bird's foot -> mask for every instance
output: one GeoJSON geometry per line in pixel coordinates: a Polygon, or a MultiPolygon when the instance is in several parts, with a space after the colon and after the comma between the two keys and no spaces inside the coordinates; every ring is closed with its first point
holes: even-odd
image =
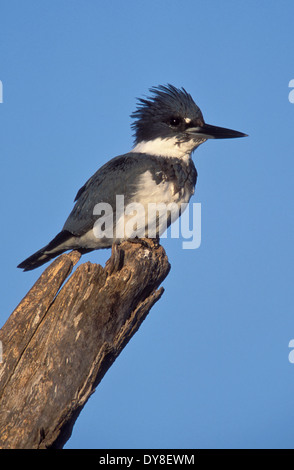
{"type": "Polygon", "coordinates": [[[159,241],[159,237],[153,238],[140,238],[136,237],[134,238],[128,239],[128,242],[136,244],[140,244],[142,246],[146,248],[150,248],[152,246],[156,248],[158,248],[160,245],[159,241]]]}

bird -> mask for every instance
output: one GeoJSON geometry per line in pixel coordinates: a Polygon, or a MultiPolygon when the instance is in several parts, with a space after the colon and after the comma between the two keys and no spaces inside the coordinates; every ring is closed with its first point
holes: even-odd
{"type": "Polygon", "coordinates": [[[192,153],[201,144],[210,139],[238,138],[247,136],[247,134],[230,129],[207,124],[200,109],[186,90],[169,84],[150,87],[148,96],[137,99],[136,110],[129,116],[133,119],[132,128],[134,135],[134,145],[130,152],[114,157],[96,171],[78,191],[74,200],[75,204],[61,231],[45,246],[19,264],[18,267],[26,271],[33,270],[66,251],[77,250],[82,254],[101,248],[109,248],[115,243],[119,244],[126,239],[139,241],[149,237],[147,218],[146,214],[137,219],[137,225],[126,232],[124,227],[131,217],[130,213],[126,213],[125,208],[138,204],[146,210],[153,204],[171,204],[172,209],[166,212],[160,221],[157,211],[153,216],[151,233],[158,240],[166,228],[181,215],[181,208],[186,207],[195,190],[198,174],[192,159],[192,153]],[[108,223],[108,230],[104,229],[108,223]]]}

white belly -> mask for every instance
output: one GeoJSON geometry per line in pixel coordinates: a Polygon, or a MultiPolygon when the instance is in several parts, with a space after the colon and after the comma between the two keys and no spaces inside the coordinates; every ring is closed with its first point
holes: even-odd
{"type": "Polygon", "coordinates": [[[169,217],[173,223],[185,209],[191,195],[185,187],[179,189],[170,181],[162,181],[159,185],[153,179],[150,171],[146,171],[140,178],[137,188],[137,192],[131,204],[126,207],[124,215],[121,216],[117,222],[116,233],[119,239],[124,232],[124,238],[145,237],[154,238],[163,234],[167,227],[167,221],[169,217]]]}

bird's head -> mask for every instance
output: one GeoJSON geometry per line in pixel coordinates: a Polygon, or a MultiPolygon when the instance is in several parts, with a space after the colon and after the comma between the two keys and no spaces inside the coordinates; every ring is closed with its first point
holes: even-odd
{"type": "Polygon", "coordinates": [[[146,149],[151,148],[160,148],[162,153],[164,148],[168,156],[175,156],[171,154],[173,148],[175,155],[178,151],[180,157],[181,149],[184,154],[190,153],[197,147],[208,139],[214,139],[233,138],[246,136],[246,134],[236,131],[206,124],[201,111],[192,98],[183,88],[179,89],[169,84],[170,85],[154,87],[150,89],[152,95],[146,99],[139,98],[137,109],[131,116],[135,120],[131,127],[134,129],[135,145],[141,148],[145,145],[146,149]]]}

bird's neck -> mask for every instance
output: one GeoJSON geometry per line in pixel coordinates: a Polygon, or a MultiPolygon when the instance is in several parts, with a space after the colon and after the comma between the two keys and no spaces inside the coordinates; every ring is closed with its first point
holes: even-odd
{"type": "Polygon", "coordinates": [[[136,144],[136,146],[130,151],[136,153],[140,153],[169,158],[179,158],[185,160],[190,159],[192,151],[196,148],[199,144],[192,141],[179,142],[177,138],[178,137],[162,138],[159,137],[153,140],[143,141],[136,144]]]}

